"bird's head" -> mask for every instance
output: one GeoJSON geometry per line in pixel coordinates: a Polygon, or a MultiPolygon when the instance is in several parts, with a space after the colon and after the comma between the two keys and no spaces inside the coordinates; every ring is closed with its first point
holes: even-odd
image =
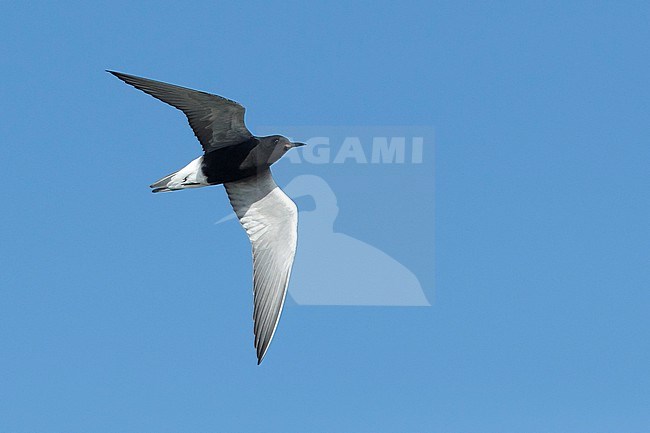
{"type": "Polygon", "coordinates": [[[269,165],[277,161],[288,151],[293,148],[302,146],[306,143],[292,142],[285,137],[278,135],[272,135],[274,136],[263,137],[260,139],[264,152],[267,156],[267,160],[269,165]]]}

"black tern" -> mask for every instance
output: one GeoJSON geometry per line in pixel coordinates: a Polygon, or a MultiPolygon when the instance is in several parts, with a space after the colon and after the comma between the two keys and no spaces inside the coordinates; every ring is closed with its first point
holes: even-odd
{"type": "Polygon", "coordinates": [[[236,102],[217,95],[113,71],[107,71],[128,84],[182,111],[186,116],[195,135],[202,146],[204,154],[176,172],[164,177],[151,185],[152,192],[156,193],[223,184],[235,213],[250,239],[253,257],[254,331],[258,365],[263,360],[278,324],[283,306],[296,250],[297,238],[297,206],[276,184],[271,175],[270,166],[291,149],[305,144],[295,143],[280,135],[261,137],[253,136],[244,123],[245,108],[236,102]]]}

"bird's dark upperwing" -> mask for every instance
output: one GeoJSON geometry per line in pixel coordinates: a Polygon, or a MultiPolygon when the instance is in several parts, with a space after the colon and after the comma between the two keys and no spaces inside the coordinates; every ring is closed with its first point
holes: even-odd
{"type": "Polygon", "coordinates": [[[249,139],[252,135],[245,126],[244,119],[245,108],[236,102],[219,96],[161,82],[112,71],[107,71],[127,83],[184,112],[194,133],[200,142],[205,152],[209,152],[213,150],[240,143],[249,139]]]}
{"type": "Polygon", "coordinates": [[[297,222],[298,214],[296,205],[275,183],[268,168],[257,175],[238,181],[224,184],[233,208],[251,241],[253,256],[254,324],[255,344],[259,364],[262,360],[274,335],[282,310],[295,254],[297,242],[297,222]]]}

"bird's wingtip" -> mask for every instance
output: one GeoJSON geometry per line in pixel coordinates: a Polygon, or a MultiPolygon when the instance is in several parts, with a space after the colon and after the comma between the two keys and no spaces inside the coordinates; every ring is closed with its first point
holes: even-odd
{"type": "Polygon", "coordinates": [[[265,357],[266,353],[266,351],[261,351],[257,353],[257,365],[260,365],[265,357]]]}

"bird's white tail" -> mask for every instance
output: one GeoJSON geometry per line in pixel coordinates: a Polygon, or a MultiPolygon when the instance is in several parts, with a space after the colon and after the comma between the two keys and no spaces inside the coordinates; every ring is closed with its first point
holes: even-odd
{"type": "Polygon", "coordinates": [[[206,177],[203,173],[201,167],[203,158],[202,156],[190,162],[187,166],[176,172],[166,176],[150,185],[153,193],[162,192],[168,192],[183,189],[200,187],[209,185],[206,177]]]}

